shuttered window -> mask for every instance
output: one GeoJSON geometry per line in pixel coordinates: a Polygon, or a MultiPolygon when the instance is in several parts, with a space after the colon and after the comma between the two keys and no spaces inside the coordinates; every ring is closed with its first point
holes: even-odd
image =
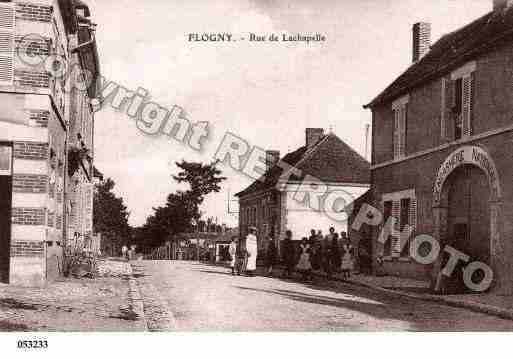
{"type": "Polygon", "coordinates": [[[472,84],[473,76],[474,75],[470,74],[462,78],[462,133],[463,137],[468,137],[472,135],[472,125],[471,121],[472,117],[472,101],[473,97],[472,92],[473,85],[472,84]]]}
{"type": "Polygon", "coordinates": [[[451,103],[451,111],[450,115],[452,120],[454,132],[451,137],[454,140],[464,139],[472,136],[473,132],[474,105],[475,93],[475,76],[476,66],[475,62],[470,62],[465,65],[457,69],[451,73],[449,90],[450,89],[452,93],[446,93],[446,103],[451,103]]]}
{"type": "Polygon", "coordinates": [[[0,3],[0,85],[12,85],[14,74],[14,43],[15,21],[15,11],[12,3],[0,3]]]}
{"type": "Polygon", "coordinates": [[[405,258],[409,257],[409,244],[414,235],[415,229],[417,225],[417,201],[414,194],[404,194],[399,192],[392,195],[393,199],[389,200],[383,202],[384,208],[384,225],[388,222],[390,216],[395,217],[395,225],[391,232],[389,237],[385,243],[384,252],[384,256],[390,256],[393,258],[405,258]]]}
{"type": "Polygon", "coordinates": [[[441,83],[441,103],[440,126],[440,136],[443,142],[447,137],[447,102],[448,98],[447,97],[448,90],[447,87],[447,83],[449,82],[446,78],[442,78],[441,83]]]}
{"type": "Polygon", "coordinates": [[[399,112],[396,108],[396,110],[394,110],[394,159],[396,159],[400,157],[400,142],[399,121],[399,112]]]}
{"type": "Polygon", "coordinates": [[[85,203],[84,207],[85,213],[83,214],[85,218],[85,233],[92,234],[93,228],[93,205],[94,189],[94,185],[91,183],[86,183],[85,186],[85,203]]]}
{"type": "MultiPolygon", "coordinates": [[[[396,220],[394,231],[398,232],[401,228],[400,217],[401,205],[400,207],[401,202],[396,200],[394,200],[392,206],[392,215],[396,220]]],[[[399,257],[400,255],[400,246],[399,237],[395,235],[391,238],[392,257],[399,257]]]]}
{"type": "Polygon", "coordinates": [[[408,111],[408,104],[405,104],[403,108],[401,108],[400,113],[400,155],[403,156],[406,154],[406,150],[407,130],[407,125],[408,121],[407,117],[408,111]]]}
{"type": "Polygon", "coordinates": [[[393,113],[394,111],[394,159],[399,159],[405,156],[406,152],[407,126],[407,114],[408,110],[407,103],[406,103],[394,108],[393,113]]]}

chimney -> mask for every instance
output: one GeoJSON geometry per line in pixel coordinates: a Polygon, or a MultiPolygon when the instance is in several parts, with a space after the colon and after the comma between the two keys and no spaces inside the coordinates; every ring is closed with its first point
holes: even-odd
{"type": "Polygon", "coordinates": [[[317,143],[324,135],[324,129],[320,128],[307,128],[306,131],[306,145],[308,149],[309,149],[317,143]]]}
{"type": "Polygon", "coordinates": [[[273,166],[277,164],[280,158],[280,152],[278,151],[272,150],[268,150],[265,152],[266,156],[266,172],[270,170],[273,166]]]}
{"type": "Polygon", "coordinates": [[[412,59],[414,63],[418,61],[428,52],[430,48],[431,36],[431,24],[429,23],[420,22],[413,25],[413,55],[412,59]]]}
{"type": "Polygon", "coordinates": [[[513,0],[493,0],[493,9],[494,11],[498,11],[509,7],[512,5],[513,5],[513,0]]]}

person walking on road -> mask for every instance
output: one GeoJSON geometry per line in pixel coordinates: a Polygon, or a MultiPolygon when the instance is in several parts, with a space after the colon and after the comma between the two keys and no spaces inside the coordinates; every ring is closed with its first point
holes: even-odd
{"type": "Polygon", "coordinates": [[[121,250],[122,252],[122,258],[124,259],[128,259],[128,247],[125,245],[123,245],[121,250]]]}
{"type": "Polygon", "coordinates": [[[230,263],[231,271],[232,275],[235,275],[235,268],[236,260],[237,246],[236,241],[237,237],[235,235],[233,238],[232,236],[231,242],[229,247],[230,263]]]}
{"type": "Polygon", "coordinates": [[[283,243],[282,251],[283,255],[283,260],[285,268],[283,275],[284,278],[291,278],[295,262],[295,250],[294,245],[292,242],[292,232],[289,230],[287,230],[283,243]]]}
{"type": "Polygon", "coordinates": [[[266,259],[267,275],[272,276],[273,267],[276,260],[276,247],[274,241],[274,239],[272,235],[270,235],[267,247],[266,255],[266,259]]]}
{"type": "Polygon", "coordinates": [[[256,264],[258,249],[256,233],[256,228],[251,226],[249,233],[246,238],[246,249],[248,257],[246,271],[248,276],[254,276],[254,272],[256,271],[256,264]]]}

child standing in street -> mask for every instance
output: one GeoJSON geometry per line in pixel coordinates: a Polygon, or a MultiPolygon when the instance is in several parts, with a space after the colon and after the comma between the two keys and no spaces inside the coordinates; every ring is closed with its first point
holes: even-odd
{"type": "Polygon", "coordinates": [[[342,248],[343,253],[341,265],[342,276],[343,280],[346,280],[350,278],[351,271],[353,270],[353,248],[351,243],[349,239],[347,239],[342,248]]]}
{"type": "Polygon", "coordinates": [[[310,276],[311,270],[312,268],[310,260],[310,247],[308,243],[307,237],[303,237],[301,242],[300,247],[301,252],[299,261],[297,265],[297,269],[302,275],[303,280],[307,280],[310,276]]]}

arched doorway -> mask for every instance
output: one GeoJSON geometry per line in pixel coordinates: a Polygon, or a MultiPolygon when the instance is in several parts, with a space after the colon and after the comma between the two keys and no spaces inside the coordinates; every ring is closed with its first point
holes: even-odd
{"type": "MultiPolygon", "coordinates": [[[[485,172],[475,165],[462,165],[454,170],[448,178],[445,185],[447,189],[447,231],[446,244],[469,256],[472,261],[479,261],[490,265],[490,193],[488,181],[485,172]]],[[[455,273],[447,281],[446,291],[450,293],[462,293],[467,291],[463,282],[462,269],[463,263],[456,267],[455,273]]],[[[476,272],[475,282],[480,282],[480,272],[476,272]]]]}
{"type": "MultiPolygon", "coordinates": [[[[469,262],[479,261],[487,264],[497,273],[497,261],[502,255],[499,226],[500,202],[501,193],[498,173],[493,161],[486,151],[476,146],[465,146],[453,152],[444,162],[440,168],[434,187],[434,196],[433,209],[435,229],[434,236],[441,244],[442,249],[450,246],[469,256],[469,262]]],[[[460,261],[450,277],[441,276],[441,271],[448,259],[448,254],[444,252],[435,265],[433,273],[433,286],[435,291],[446,293],[459,293],[469,291],[463,283],[462,270],[466,263],[460,261]]],[[[479,283],[481,272],[476,272],[473,281],[479,283]]]]}

